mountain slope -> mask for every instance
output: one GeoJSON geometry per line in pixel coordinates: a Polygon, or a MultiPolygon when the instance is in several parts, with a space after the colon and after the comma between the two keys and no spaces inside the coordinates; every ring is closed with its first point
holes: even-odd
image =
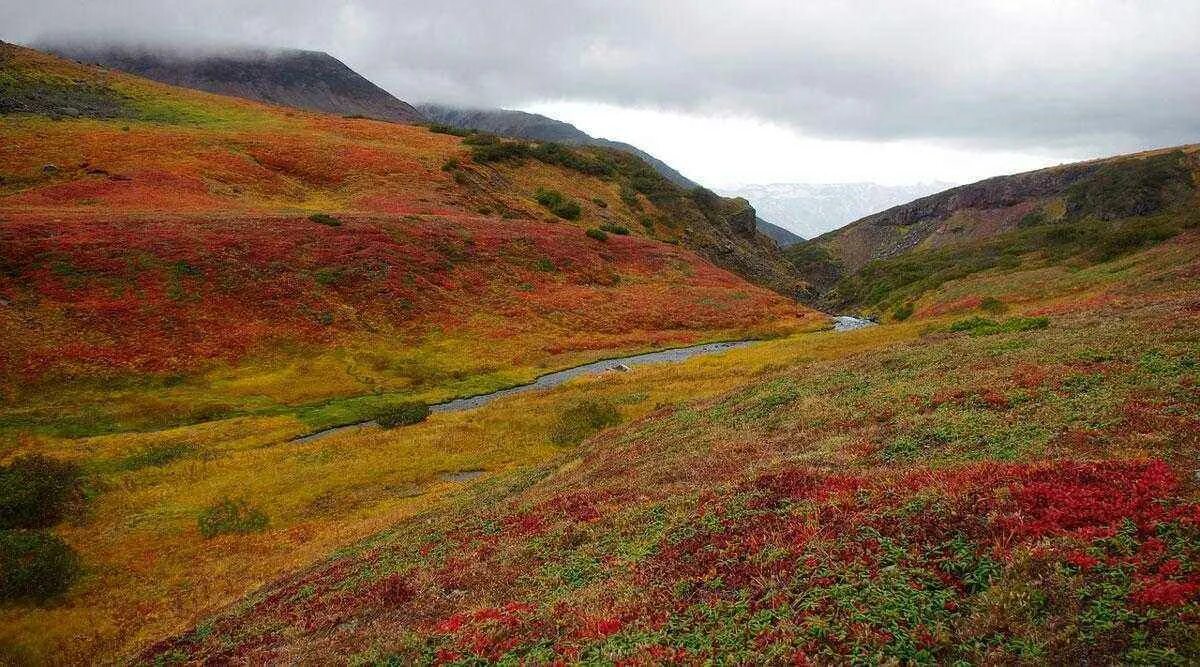
{"type": "Polygon", "coordinates": [[[168,84],[302,109],[406,123],[418,122],[423,119],[412,106],[377,86],[330,55],[322,52],[295,50],[236,49],[219,53],[196,53],[137,47],[95,47],[67,44],[46,46],[46,50],[74,60],[101,65],[168,84]]]}
{"type": "Polygon", "coordinates": [[[798,268],[831,305],[890,309],[919,298],[923,290],[973,272],[1031,264],[1095,263],[1163,241],[1196,223],[1197,182],[1200,171],[1200,146],[1191,145],[1068,165],[990,179],[955,188],[877,213],[788,250],[798,268]]]}
{"type": "Polygon", "coordinates": [[[52,529],[78,556],[88,575],[51,606],[6,601],[0,608],[0,663],[117,661],[197,617],[327,553],[441,502],[461,471],[502,470],[539,463],[559,450],[540,433],[511,430],[503,418],[482,430],[472,416],[430,418],[430,424],[460,423],[467,428],[414,430],[351,429],[378,438],[374,446],[339,450],[335,440],[294,441],[318,429],[384,417],[412,402],[431,403],[522,384],[550,371],[623,354],[716,340],[768,337],[823,324],[825,318],[704,259],[700,252],[766,282],[790,277],[776,249],[753,233],[753,211],[742,201],[682,191],[633,156],[596,147],[576,148],[437,133],[425,127],[314,113],[184,89],[0,43],[0,464],[31,453],[77,463],[88,477],[87,512],[52,529]],[[266,516],[263,533],[209,536],[197,523],[228,501],[266,516]]]}
{"type": "Polygon", "coordinates": [[[767,218],[806,238],[812,238],[841,227],[866,215],[943,190],[952,184],[936,182],[901,186],[885,186],[873,183],[840,183],[828,184],[782,183],[721,189],[721,194],[746,198],[767,218]]]}
{"type": "Polygon", "coordinates": [[[571,124],[538,114],[504,109],[470,109],[428,103],[416,105],[418,109],[429,121],[454,127],[519,138],[579,145],[593,145],[616,149],[636,155],[673,183],[687,189],[698,187],[698,184],[688,179],[665,163],[649,154],[629,144],[591,136],[571,124]]]}
{"type": "MultiPolygon", "coordinates": [[[[470,109],[427,103],[417,107],[424,117],[435,123],[460,128],[519,138],[579,145],[601,146],[633,154],[651,166],[661,175],[682,188],[690,189],[701,187],[664,162],[630,144],[591,136],[571,124],[538,114],[505,109],[470,109]]],[[[758,230],[773,240],[782,248],[802,240],[798,236],[758,217],[756,224],[758,230]]]]}

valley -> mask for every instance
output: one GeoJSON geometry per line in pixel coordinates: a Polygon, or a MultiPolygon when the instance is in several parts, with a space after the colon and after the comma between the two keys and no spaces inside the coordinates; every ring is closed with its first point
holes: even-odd
{"type": "MultiPolygon", "coordinates": [[[[1200,659],[1200,152],[1193,144],[990,179],[918,198],[783,249],[764,234],[749,202],[679,183],[660,167],[619,146],[471,128],[465,120],[422,125],[415,108],[370,84],[371,109],[404,111],[395,123],[311,105],[246,80],[242,98],[180,87],[0,42],[0,572],[0,662],[7,664],[489,664],[1192,663],[1200,659]]],[[[288,60],[284,72],[241,68],[275,84],[320,70],[288,60]]]]}

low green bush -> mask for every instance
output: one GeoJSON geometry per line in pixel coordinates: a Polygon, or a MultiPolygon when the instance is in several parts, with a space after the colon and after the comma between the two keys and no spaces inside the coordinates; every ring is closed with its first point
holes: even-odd
{"type": "Polygon", "coordinates": [[[605,200],[595,196],[592,200],[593,203],[600,208],[607,208],[608,204],[605,200]]]}
{"type": "Polygon", "coordinates": [[[562,193],[556,190],[540,188],[535,195],[535,200],[545,208],[561,218],[569,220],[577,220],[582,212],[581,206],[576,202],[569,199],[562,193]]]}
{"type": "Polygon", "coordinates": [[[628,228],[624,226],[610,223],[606,223],[601,225],[600,229],[608,233],[618,235],[628,235],[630,232],[628,228]]]}
{"type": "Polygon", "coordinates": [[[426,404],[419,402],[404,402],[384,407],[375,414],[374,419],[382,428],[393,428],[415,424],[423,421],[430,415],[430,409],[426,404]]]}
{"type": "Polygon", "coordinates": [[[903,321],[908,319],[914,313],[914,304],[911,302],[906,302],[895,309],[892,314],[893,318],[897,321],[903,321]]]}
{"type": "Polygon", "coordinates": [[[81,469],[74,463],[61,461],[38,454],[20,456],[9,464],[0,468],[0,529],[26,528],[30,529],[51,527],[61,521],[70,505],[82,499],[81,469]]]}
{"type": "Polygon", "coordinates": [[[434,124],[429,126],[429,130],[434,133],[445,134],[462,137],[466,137],[473,132],[470,130],[456,127],[444,124],[434,124]]]}
{"type": "Polygon", "coordinates": [[[78,577],[81,569],[78,556],[62,539],[50,532],[41,530],[2,530],[0,534],[0,601],[28,601],[45,602],[64,595],[78,577]]]}
{"type": "Polygon", "coordinates": [[[599,241],[606,241],[609,235],[604,231],[600,229],[596,228],[590,228],[584,233],[589,237],[599,241]]]}
{"type": "Polygon", "coordinates": [[[262,531],[267,527],[269,520],[265,513],[253,507],[244,499],[235,500],[226,498],[203,510],[197,519],[200,532],[206,539],[225,534],[245,534],[262,531]]]}
{"type": "Polygon", "coordinates": [[[615,404],[605,399],[588,400],[585,399],[571,404],[560,410],[551,428],[550,437],[552,443],[561,446],[578,444],[590,435],[602,429],[618,424],[621,420],[615,404]]]}
{"type": "Polygon", "coordinates": [[[458,158],[450,158],[444,162],[442,166],[442,170],[448,172],[454,171],[454,170],[459,168],[460,164],[458,158]]]}
{"type": "Polygon", "coordinates": [[[999,299],[989,296],[982,300],[979,307],[980,309],[990,313],[997,314],[1004,313],[1007,309],[1007,305],[999,299]]]}
{"type": "Polygon", "coordinates": [[[316,213],[309,216],[309,220],[316,223],[332,227],[338,227],[342,224],[341,220],[331,215],[324,213],[316,213]]]}
{"type": "Polygon", "coordinates": [[[1049,328],[1049,319],[1045,317],[1028,317],[1018,316],[1007,319],[1002,323],[992,319],[977,316],[956,321],[948,327],[948,331],[957,333],[966,332],[973,336],[983,336],[1004,333],[1022,332],[1049,328]]]}

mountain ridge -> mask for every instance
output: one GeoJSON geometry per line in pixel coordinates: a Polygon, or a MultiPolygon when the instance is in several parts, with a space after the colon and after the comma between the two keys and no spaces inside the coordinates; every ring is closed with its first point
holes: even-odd
{"type": "Polygon", "coordinates": [[[41,46],[43,50],[72,60],[97,64],[168,84],[303,109],[345,115],[358,115],[379,120],[407,123],[421,122],[423,118],[416,109],[367,79],[328,53],[297,49],[240,48],[204,51],[170,51],[166,47],[74,44],[49,42],[41,46]]]}

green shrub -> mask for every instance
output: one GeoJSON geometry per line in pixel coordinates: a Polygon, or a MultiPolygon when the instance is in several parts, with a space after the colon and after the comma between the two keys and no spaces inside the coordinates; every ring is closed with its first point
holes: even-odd
{"type": "Polygon", "coordinates": [[[150,467],[161,467],[195,452],[197,447],[189,443],[167,443],[145,448],[139,451],[114,461],[110,469],[116,471],[132,471],[150,467]]]}
{"type": "Polygon", "coordinates": [[[977,316],[956,321],[947,328],[951,332],[966,332],[973,336],[983,336],[1001,333],[1010,333],[1044,329],[1049,327],[1049,319],[1044,317],[1026,317],[1018,316],[1010,318],[1003,323],[987,318],[977,316]]]}
{"type": "Polygon", "coordinates": [[[419,402],[405,402],[386,406],[375,414],[374,419],[382,428],[393,428],[415,424],[423,421],[430,415],[430,409],[426,404],[419,402]]]}
{"type": "Polygon", "coordinates": [[[914,313],[914,304],[911,302],[906,302],[895,309],[892,314],[893,318],[897,321],[903,321],[908,319],[914,313]]]}
{"type": "Polygon", "coordinates": [[[608,237],[607,233],[601,229],[595,228],[589,228],[586,232],[587,236],[594,239],[598,241],[606,241],[608,237]]]}
{"type": "Polygon", "coordinates": [[[81,481],[81,471],[76,464],[57,460],[38,454],[19,457],[7,466],[0,467],[0,529],[24,528],[29,529],[49,527],[61,521],[68,507],[82,498],[81,481]]]}
{"type": "Polygon", "coordinates": [[[1047,220],[1045,213],[1041,210],[1037,210],[1024,215],[1019,221],[1018,226],[1023,229],[1040,226],[1046,224],[1047,220]]]}
{"type": "Polygon", "coordinates": [[[989,296],[982,300],[979,307],[980,309],[990,313],[997,314],[1004,313],[1007,309],[1007,305],[999,299],[989,296]]]}
{"type": "Polygon", "coordinates": [[[323,213],[316,213],[309,216],[309,220],[316,223],[332,227],[338,227],[342,224],[341,220],[331,215],[323,213]]]}
{"type": "Polygon", "coordinates": [[[622,183],[619,195],[623,203],[632,210],[641,211],[643,206],[637,196],[637,192],[630,184],[622,183]]]}
{"type": "Polygon", "coordinates": [[[459,168],[460,164],[458,158],[450,158],[444,162],[442,166],[442,170],[448,172],[454,171],[454,170],[459,168]]]}
{"type": "Polygon", "coordinates": [[[589,400],[585,399],[571,404],[560,411],[551,427],[550,436],[551,442],[560,446],[578,444],[590,435],[602,429],[618,424],[620,420],[620,416],[614,404],[605,399],[589,400]]]}
{"type": "Polygon", "coordinates": [[[247,534],[264,530],[269,522],[265,513],[253,507],[244,499],[232,500],[227,498],[205,509],[198,518],[198,526],[201,534],[207,539],[223,534],[247,534]]]}
{"type": "Polygon", "coordinates": [[[608,233],[619,235],[628,235],[630,232],[628,228],[624,226],[610,223],[606,223],[601,225],[600,229],[608,233]]]}
{"type": "Polygon", "coordinates": [[[435,133],[452,135],[461,137],[465,137],[471,134],[472,130],[465,129],[443,124],[434,124],[429,126],[429,130],[435,133]]]}
{"type": "Polygon", "coordinates": [[[38,530],[2,530],[0,534],[0,602],[33,600],[40,603],[62,596],[77,578],[80,572],[79,557],[62,539],[50,532],[38,530]]]}
{"type": "Polygon", "coordinates": [[[641,216],[639,220],[640,224],[648,231],[653,231],[655,227],[655,222],[653,218],[649,216],[641,216]]]}
{"type": "Polygon", "coordinates": [[[580,217],[582,210],[579,204],[569,199],[559,191],[540,188],[534,196],[537,202],[560,218],[571,220],[576,220],[580,217]]]}
{"type": "Polygon", "coordinates": [[[608,204],[605,200],[598,197],[593,197],[592,201],[597,207],[602,208],[607,208],[608,204]]]}

